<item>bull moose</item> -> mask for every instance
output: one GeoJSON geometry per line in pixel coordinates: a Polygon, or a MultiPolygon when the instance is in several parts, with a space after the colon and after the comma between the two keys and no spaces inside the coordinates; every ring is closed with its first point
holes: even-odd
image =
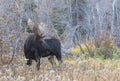
{"type": "Polygon", "coordinates": [[[38,71],[40,68],[40,58],[44,57],[48,57],[48,59],[54,68],[55,65],[54,56],[56,57],[59,63],[59,66],[61,66],[62,61],[61,48],[61,44],[59,40],[55,38],[45,39],[42,38],[38,40],[36,40],[36,35],[32,34],[33,35],[29,35],[25,42],[24,47],[24,53],[27,60],[27,65],[31,66],[30,65],[32,64],[32,60],[35,60],[37,63],[37,67],[36,65],[38,71]]]}

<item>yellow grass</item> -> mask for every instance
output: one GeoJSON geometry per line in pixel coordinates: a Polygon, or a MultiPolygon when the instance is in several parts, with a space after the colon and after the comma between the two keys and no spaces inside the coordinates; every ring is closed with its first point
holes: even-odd
{"type": "Polygon", "coordinates": [[[5,64],[1,64],[0,67],[0,81],[120,81],[120,60],[104,60],[104,61],[99,59],[95,59],[91,58],[87,60],[81,60],[79,57],[78,59],[74,58],[63,58],[63,62],[62,71],[57,67],[56,66],[56,70],[53,70],[51,65],[48,61],[47,58],[42,58],[41,60],[41,64],[40,69],[38,72],[36,69],[36,64],[34,61],[33,64],[34,65],[30,66],[31,67],[25,65],[24,57],[20,55],[20,56],[15,57],[12,63],[7,67],[7,65],[5,64]]]}

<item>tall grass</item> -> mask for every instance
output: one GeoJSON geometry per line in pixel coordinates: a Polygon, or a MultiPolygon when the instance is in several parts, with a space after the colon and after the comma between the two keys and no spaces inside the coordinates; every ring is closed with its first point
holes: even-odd
{"type": "Polygon", "coordinates": [[[21,54],[20,56],[16,56],[12,62],[7,68],[7,65],[5,64],[1,64],[0,67],[0,81],[120,81],[120,60],[111,60],[109,59],[105,60],[89,58],[88,60],[84,60],[79,58],[69,58],[63,57],[63,63],[62,70],[59,70],[58,66],[57,64],[56,70],[53,70],[51,65],[48,61],[47,58],[42,58],[41,60],[41,64],[40,69],[38,72],[36,69],[36,64],[37,63],[33,62],[33,65],[29,67],[25,65],[24,57],[21,54]]]}

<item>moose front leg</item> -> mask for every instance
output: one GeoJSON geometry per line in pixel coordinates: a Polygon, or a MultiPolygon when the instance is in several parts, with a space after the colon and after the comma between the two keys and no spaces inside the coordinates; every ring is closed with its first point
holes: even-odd
{"type": "Polygon", "coordinates": [[[40,68],[40,55],[39,57],[38,52],[39,51],[35,50],[35,59],[37,63],[37,66],[36,67],[38,71],[40,68]]]}
{"type": "Polygon", "coordinates": [[[36,67],[38,71],[40,68],[40,58],[37,62],[37,66],[36,67]]]}

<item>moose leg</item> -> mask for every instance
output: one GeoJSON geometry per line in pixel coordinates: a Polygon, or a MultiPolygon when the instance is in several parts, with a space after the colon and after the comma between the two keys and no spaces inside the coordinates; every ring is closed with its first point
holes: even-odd
{"type": "Polygon", "coordinates": [[[40,58],[37,62],[37,66],[36,67],[38,71],[40,68],[40,58]]]}
{"type": "Polygon", "coordinates": [[[40,68],[40,55],[39,57],[38,52],[39,51],[35,50],[35,59],[37,63],[37,67],[36,65],[38,71],[40,68]]]}
{"type": "Polygon", "coordinates": [[[55,57],[52,56],[48,57],[49,62],[52,64],[52,68],[55,69],[56,64],[54,60],[54,58],[55,57]]]}
{"type": "Polygon", "coordinates": [[[62,57],[58,55],[56,57],[59,63],[59,66],[61,70],[62,68],[62,57]]]}

